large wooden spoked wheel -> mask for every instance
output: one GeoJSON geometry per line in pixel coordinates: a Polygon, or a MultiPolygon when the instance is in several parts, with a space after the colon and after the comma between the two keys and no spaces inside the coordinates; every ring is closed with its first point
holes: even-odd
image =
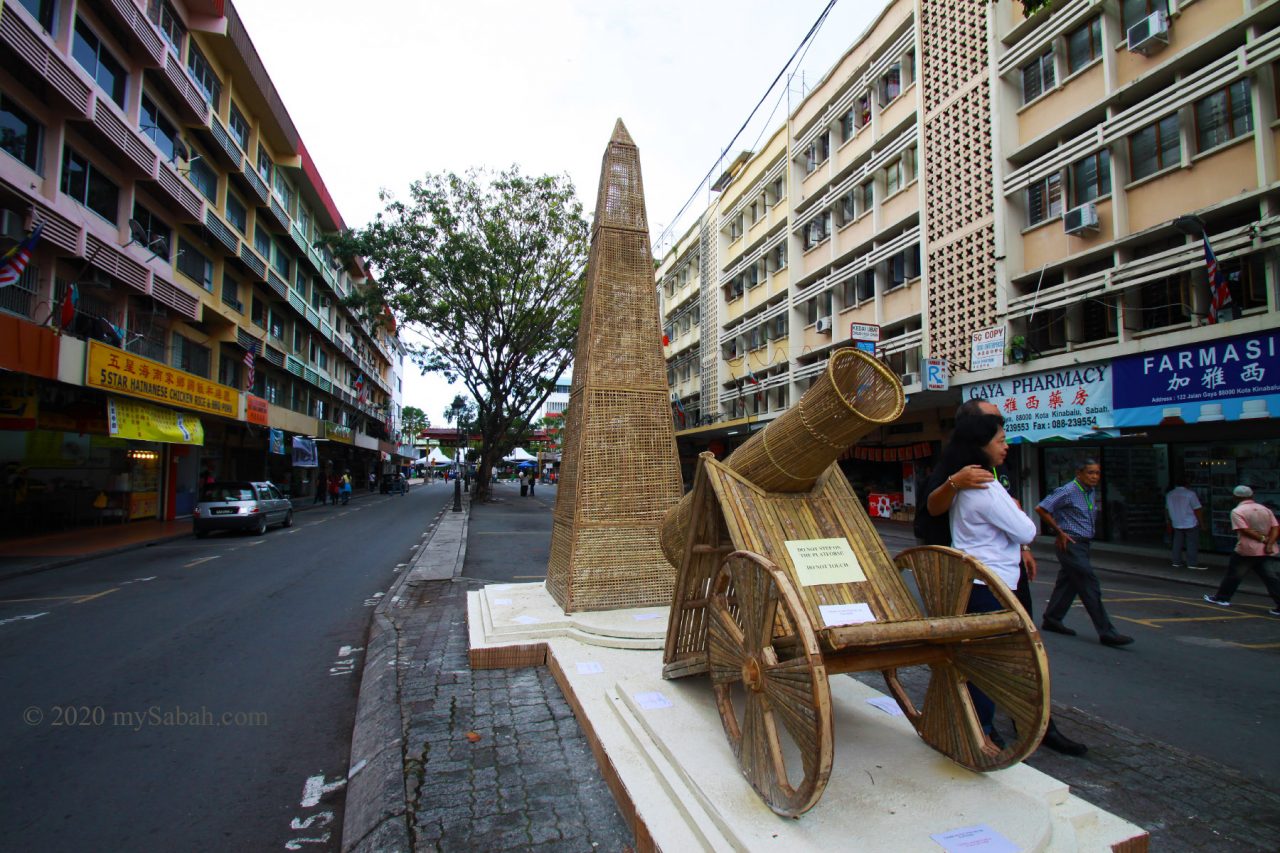
{"type": "Polygon", "coordinates": [[[973,579],[985,581],[1003,608],[1021,615],[1024,630],[991,637],[945,644],[942,659],[929,662],[931,673],[921,708],[916,707],[899,681],[896,668],[883,673],[892,694],[925,742],[965,767],[977,771],[1001,770],[1022,760],[1037,748],[1044,734],[1049,714],[1049,674],[1046,654],[1038,632],[1015,597],[1003,582],[981,563],[954,549],[925,545],[902,552],[895,561],[900,569],[913,571],[928,617],[964,615],[973,579]],[[1004,732],[1006,747],[1000,750],[983,732],[966,685],[973,683],[995,702],[997,712],[1009,715],[1016,724],[1016,734],[1004,732]]]}
{"type": "Polygon", "coordinates": [[[797,817],[816,804],[827,783],[832,765],[832,719],[827,676],[810,621],[787,576],[767,558],[744,550],[728,554],[714,579],[709,597],[707,648],[708,665],[723,726],[743,774],[772,810],[782,816],[797,817]],[[787,749],[780,738],[780,727],[789,737],[795,749],[787,749]],[[787,637],[784,653],[774,647],[774,638],[787,637]],[[743,697],[741,715],[733,699],[735,690],[743,697]]]}

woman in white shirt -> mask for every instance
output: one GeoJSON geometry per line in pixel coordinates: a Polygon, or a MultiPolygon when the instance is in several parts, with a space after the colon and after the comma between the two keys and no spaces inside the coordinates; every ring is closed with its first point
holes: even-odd
{"type": "MultiPolygon", "coordinates": [[[[961,489],[953,485],[956,492],[949,514],[953,547],[980,561],[995,573],[1010,590],[1016,590],[1019,577],[1020,548],[1034,539],[1037,527],[996,479],[984,487],[961,489]]],[[[939,466],[948,476],[969,465],[977,465],[994,470],[1003,463],[1008,451],[1002,419],[994,414],[960,419],[949,443],[942,453],[939,466]]],[[[997,748],[1005,745],[993,726],[994,705],[987,696],[970,683],[969,687],[975,710],[984,730],[997,748]]],[[[967,613],[981,613],[1004,609],[1000,603],[982,581],[975,581],[971,590],[967,613]]]]}

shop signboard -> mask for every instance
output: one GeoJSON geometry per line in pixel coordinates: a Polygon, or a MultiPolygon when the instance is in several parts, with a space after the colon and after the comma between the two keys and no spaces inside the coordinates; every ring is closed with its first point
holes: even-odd
{"type": "Polygon", "coordinates": [[[1273,330],[1172,347],[1115,360],[1113,364],[1115,395],[1115,421],[1117,426],[1145,426],[1161,424],[1206,423],[1273,418],[1280,416],[1280,330],[1273,330]]]}
{"type": "Polygon", "coordinates": [[[318,468],[318,456],[315,441],[295,435],[292,440],[292,467],[318,468]]]}
{"type": "Polygon", "coordinates": [[[349,427],[340,425],[336,423],[324,420],[319,421],[320,437],[346,444],[354,444],[354,431],[349,427]]]}
{"type": "Polygon", "coordinates": [[[1093,435],[1098,430],[1114,426],[1112,411],[1112,369],[1110,364],[1097,363],[1075,366],[963,386],[961,399],[985,398],[999,408],[1005,419],[1005,431],[1010,443],[1043,441],[1049,439],[1073,440],[1093,435]]]}
{"type": "Polygon", "coordinates": [[[204,433],[202,424],[198,418],[192,415],[128,400],[109,398],[107,402],[108,432],[110,436],[129,440],[191,445],[204,445],[204,433]]]}
{"type": "Polygon", "coordinates": [[[971,337],[970,372],[997,368],[1003,366],[1005,351],[1005,326],[999,326],[974,332],[971,337]]]}
{"type": "Polygon", "coordinates": [[[87,386],[163,404],[231,418],[239,417],[239,391],[203,378],[94,340],[89,340],[86,359],[86,382],[87,386]]]}
{"type": "Polygon", "coordinates": [[[285,455],[284,432],[282,429],[272,428],[269,431],[269,453],[276,455],[285,455]]]}
{"type": "Polygon", "coordinates": [[[881,330],[879,325],[866,323],[852,322],[850,326],[850,336],[851,340],[855,341],[878,342],[880,340],[881,330]]]}
{"type": "Polygon", "coordinates": [[[868,494],[868,513],[871,517],[875,517],[888,519],[892,517],[893,513],[902,509],[904,505],[904,497],[902,492],[879,493],[873,492],[868,494]]]}
{"type": "Polygon", "coordinates": [[[34,392],[23,389],[21,383],[15,380],[0,384],[0,430],[27,431],[36,429],[38,414],[38,397],[34,392]]]}
{"type": "Polygon", "coordinates": [[[248,423],[265,426],[269,426],[269,414],[268,401],[264,398],[255,396],[250,394],[246,394],[246,419],[248,423]]]}
{"type": "Polygon", "coordinates": [[[931,391],[949,391],[949,373],[945,359],[929,357],[922,360],[924,390],[931,391]]]}

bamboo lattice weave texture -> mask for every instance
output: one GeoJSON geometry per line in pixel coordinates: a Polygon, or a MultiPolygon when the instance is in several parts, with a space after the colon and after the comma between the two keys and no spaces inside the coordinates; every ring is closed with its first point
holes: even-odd
{"type": "Polygon", "coordinates": [[[566,612],[645,606],[670,602],[675,570],[662,556],[658,538],[663,514],[680,498],[681,484],[668,393],[638,150],[619,120],[603,159],[569,403],[546,589],[566,612]]]}

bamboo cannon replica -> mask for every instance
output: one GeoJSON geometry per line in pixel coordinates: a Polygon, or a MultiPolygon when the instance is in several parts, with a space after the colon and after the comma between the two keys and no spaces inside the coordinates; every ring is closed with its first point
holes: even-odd
{"type": "Polygon", "coordinates": [[[917,546],[891,558],[836,461],[841,453],[873,429],[898,419],[905,403],[899,380],[887,367],[863,352],[844,348],[831,356],[826,370],[795,405],[719,463],[710,453],[701,454],[692,491],[667,512],[661,532],[662,550],[677,571],[664,657],[665,679],[709,673],[725,732],[745,777],[776,814],[797,818],[819,800],[829,777],[834,754],[829,675],[880,670],[891,693],[924,742],[962,766],[979,772],[1000,769],[1021,761],[1038,746],[1048,720],[1049,674],[1042,642],[1034,624],[1002,581],[979,562],[949,547],[917,546]],[[1016,722],[1017,737],[1001,749],[982,732],[967,685],[977,686],[1016,722]],[[972,582],[985,581],[1004,609],[992,613],[966,614],[972,582]],[[930,670],[924,695],[913,700],[899,678],[899,668],[926,665],[930,670]]]}

